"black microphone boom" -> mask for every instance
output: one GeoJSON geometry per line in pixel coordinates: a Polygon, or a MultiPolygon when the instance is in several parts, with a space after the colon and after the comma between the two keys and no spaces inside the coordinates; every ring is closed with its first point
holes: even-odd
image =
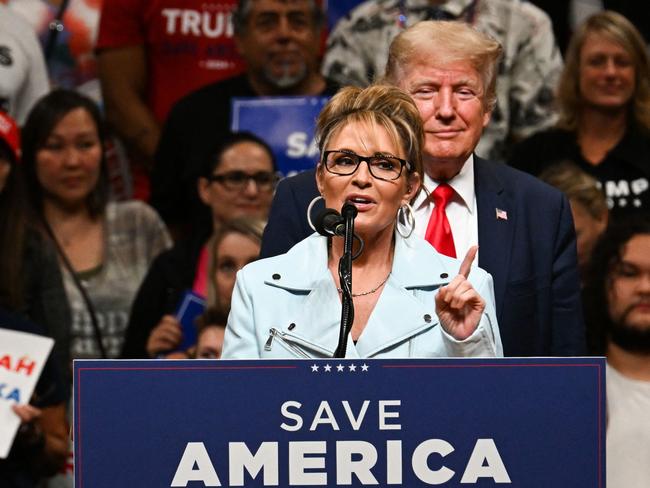
{"type": "Polygon", "coordinates": [[[341,209],[343,224],[343,238],[344,242],[343,253],[339,260],[338,270],[342,303],[340,328],[338,344],[333,357],[340,358],[345,357],[348,341],[348,337],[354,322],[354,307],[352,291],[352,262],[354,258],[352,250],[353,246],[353,240],[355,236],[354,229],[354,220],[357,214],[357,209],[353,204],[346,202],[341,209]]]}
{"type": "Polygon", "coordinates": [[[338,211],[330,208],[326,208],[320,212],[314,220],[314,226],[318,233],[325,236],[343,236],[345,233],[345,220],[338,211]]]}
{"type": "Polygon", "coordinates": [[[354,321],[354,306],[352,292],[352,261],[360,255],[364,246],[363,240],[354,233],[354,220],[358,212],[356,206],[346,201],[340,212],[330,208],[326,208],[317,215],[313,222],[314,226],[318,233],[324,236],[342,236],[344,243],[343,253],[339,260],[338,270],[340,287],[339,291],[342,293],[342,304],[340,330],[338,344],[333,357],[341,358],[345,357],[348,336],[354,321]],[[352,252],[354,238],[359,241],[359,249],[355,256],[352,252]]]}

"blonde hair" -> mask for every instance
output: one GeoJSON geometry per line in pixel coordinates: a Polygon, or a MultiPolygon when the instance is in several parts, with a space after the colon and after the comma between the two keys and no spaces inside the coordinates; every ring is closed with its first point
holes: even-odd
{"type": "Polygon", "coordinates": [[[557,102],[560,114],[558,126],[567,130],[575,131],[578,127],[580,113],[583,103],[579,85],[580,81],[580,53],[588,35],[593,33],[601,35],[622,46],[632,59],[635,70],[635,89],[630,106],[631,115],[641,128],[650,131],[650,63],[645,43],[640,33],[624,16],[612,11],[601,11],[591,16],[581,24],[571,38],[566,54],[565,66],[559,81],[557,93],[557,102]]]}
{"type": "Polygon", "coordinates": [[[366,124],[376,124],[386,129],[396,147],[400,147],[405,151],[407,160],[412,166],[411,172],[415,171],[422,177],[422,150],[424,137],[422,122],[418,109],[410,96],[395,86],[376,84],[363,89],[356,87],[347,87],[340,90],[328,103],[321,112],[317,120],[316,135],[322,160],[323,153],[333,135],[346,125],[352,122],[358,122],[366,124]]]}
{"type": "Polygon", "coordinates": [[[545,169],[539,176],[541,180],[555,187],[564,193],[571,202],[576,202],[583,206],[590,216],[598,220],[608,213],[606,198],[596,179],[582,170],[576,165],[570,161],[561,161],[545,169]]]}
{"type": "Polygon", "coordinates": [[[432,63],[441,65],[459,61],[468,61],[482,77],[484,107],[490,112],[495,106],[497,100],[496,91],[497,67],[502,51],[501,45],[494,39],[486,34],[480,32],[466,23],[454,21],[422,21],[403,31],[393,40],[390,46],[384,81],[393,84],[399,84],[407,67],[419,62],[432,63]]]}
{"type": "Polygon", "coordinates": [[[215,306],[229,309],[230,304],[219,304],[216,290],[216,283],[214,278],[217,269],[218,251],[218,247],[226,236],[233,233],[243,235],[249,238],[253,241],[261,245],[262,237],[266,224],[266,220],[254,217],[246,216],[236,218],[222,223],[210,239],[207,245],[210,251],[208,267],[209,272],[208,285],[208,296],[207,303],[211,306],[215,306]]]}

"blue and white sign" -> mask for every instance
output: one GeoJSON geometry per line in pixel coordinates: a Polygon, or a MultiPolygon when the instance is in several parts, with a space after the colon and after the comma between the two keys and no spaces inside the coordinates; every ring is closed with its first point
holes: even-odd
{"type": "Polygon", "coordinates": [[[76,487],[202,487],[385,486],[408,487],[511,486],[521,488],[579,487],[604,488],[605,362],[602,358],[427,360],[161,361],[74,361],[76,487]]]}
{"type": "Polygon", "coordinates": [[[0,323],[0,459],[4,459],[9,455],[17,432],[22,420],[12,411],[12,406],[16,404],[28,404],[50,353],[55,342],[50,338],[3,328],[0,323]]]}
{"type": "Polygon", "coordinates": [[[233,98],[231,112],[232,116],[231,128],[234,132],[241,131],[249,131],[260,137],[270,145],[275,154],[279,170],[283,175],[288,176],[315,166],[319,157],[318,149],[314,139],[315,122],[322,108],[328,102],[328,97],[258,97],[254,98],[233,98]]]}

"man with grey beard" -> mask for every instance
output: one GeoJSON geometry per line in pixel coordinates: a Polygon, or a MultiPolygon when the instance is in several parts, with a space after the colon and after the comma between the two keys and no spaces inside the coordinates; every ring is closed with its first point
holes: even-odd
{"type": "MultiPolygon", "coordinates": [[[[176,235],[190,224],[193,228],[207,224],[202,228],[209,228],[209,214],[197,195],[196,182],[203,168],[222,137],[229,132],[231,100],[235,97],[280,96],[295,95],[306,96],[333,95],[338,87],[320,74],[319,53],[323,13],[314,0],[242,0],[233,14],[236,47],[246,62],[247,70],[243,74],[205,86],[181,99],[172,109],[163,129],[160,143],[157,149],[151,183],[151,202],[176,235]]],[[[183,76],[183,73],[170,73],[169,76],[183,76]]]]}
{"type": "Polygon", "coordinates": [[[585,288],[585,307],[592,351],[607,356],[607,486],[613,487],[638,488],[650,486],[650,418],[647,414],[650,410],[650,220],[645,216],[629,222],[615,223],[602,237],[593,254],[591,272],[585,288]]]}

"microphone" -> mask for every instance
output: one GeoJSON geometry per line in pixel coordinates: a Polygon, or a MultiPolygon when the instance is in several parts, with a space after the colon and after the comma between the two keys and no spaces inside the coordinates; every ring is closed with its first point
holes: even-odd
{"type": "Polygon", "coordinates": [[[348,218],[353,219],[357,217],[358,211],[355,205],[351,204],[353,203],[346,202],[343,206],[341,210],[341,212],[343,219],[347,219],[348,218]]]}
{"type": "Polygon", "coordinates": [[[318,233],[325,236],[343,236],[345,233],[345,220],[338,211],[330,208],[326,208],[320,212],[314,220],[314,226],[318,233]]]}

